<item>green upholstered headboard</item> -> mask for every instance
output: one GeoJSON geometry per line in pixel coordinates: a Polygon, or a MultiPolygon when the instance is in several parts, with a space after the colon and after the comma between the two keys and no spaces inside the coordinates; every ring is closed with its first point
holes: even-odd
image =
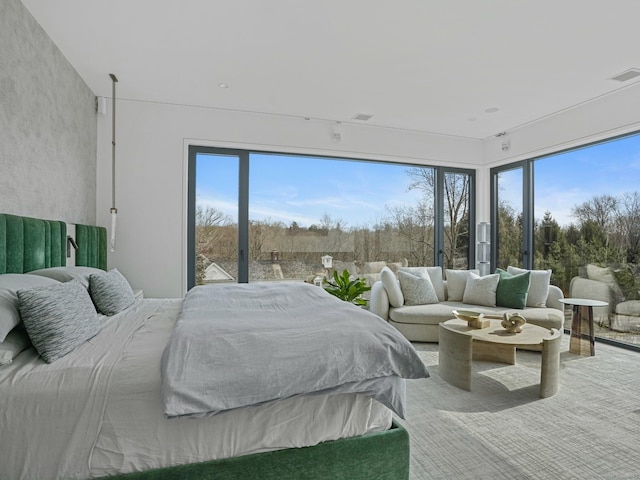
{"type": "Polygon", "coordinates": [[[75,229],[75,240],[78,246],[76,253],[76,265],[86,266],[98,268],[105,270],[107,269],[107,235],[106,228],[102,227],[84,225],[76,224],[75,229]]]}
{"type": "MultiPolygon", "coordinates": [[[[9,273],[24,273],[38,269],[66,265],[67,227],[65,222],[32,218],[0,213],[0,274],[9,273]]],[[[106,270],[107,266],[106,239],[106,228],[82,225],[76,225],[76,241],[78,248],[76,255],[76,265],[97,267],[106,270]]]]}

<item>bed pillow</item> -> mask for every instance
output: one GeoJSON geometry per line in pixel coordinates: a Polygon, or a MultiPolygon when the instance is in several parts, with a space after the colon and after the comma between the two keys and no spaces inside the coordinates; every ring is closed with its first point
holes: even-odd
{"type": "Polygon", "coordinates": [[[473,272],[469,272],[469,274],[463,295],[463,303],[473,305],[479,305],[491,307],[496,307],[496,292],[500,277],[498,274],[493,274],[482,276],[482,277],[473,272]]]}
{"type": "Polygon", "coordinates": [[[99,274],[105,271],[97,268],[82,266],[62,266],[60,267],[54,267],[36,270],[35,271],[27,272],[31,275],[36,275],[54,279],[60,282],[65,282],[73,280],[78,280],[85,288],[89,289],[89,278],[91,274],[99,274]]]}
{"type": "Polygon", "coordinates": [[[400,267],[397,271],[404,271],[416,275],[420,275],[424,272],[428,273],[429,277],[438,297],[439,302],[445,301],[445,292],[443,279],[442,272],[442,267],[438,266],[433,266],[431,267],[400,267]]]}
{"type": "Polygon", "coordinates": [[[531,272],[530,283],[526,305],[528,307],[546,307],[546,302],[548,295],[549,286],[550,282],[551,270],[528,270],[516,267],[508,266],[507,268],[507,272],[514,275],[523,273],[529,271],[531,272]]]}
{"type": "Polygon", "coordinates": [[[22,326],[18,326],[11,331],[6,337],[4,341],[0,343],[0,366],[6,365],[10,364],[17,355],[31,346],[31,342],[26,331],[22,326]]]}
{"type": "Polygon", "coordinates": [[[89,278],[89,292],[99,312],[105,315],[114,315],[125,309],[135,302],[135,298],[134,293],[130,285],[124,276],[115,268],[109,271],[98,274],[92,274],[89,278]]]}
{"type": "Polygon", "coordinates": [[[430,278],[426,272],[420,275],[416,275],[403,271],[398,271],[398,277],[404,300],[404,305],[421,305],[438,303],[438,298],[430,278]]]}
{"type": "Polygon", "coordinates": [[[380,273],[380,280],[386,291],[389,299],[389,304],[394,307],[401,307],[404,303],[404,297],[395,274],[389,267],[383,267],[380,273]]]}
{"type": "Polygon", "coordinates": [[[526,306],[530,282],[531,272],[528,271],[520,274],[513,275],[497,267],[496,271],[500,279],[497,287],[496,296],[496,305],[509,308],[520,309],[524,309],[526,306]]]}
{"type": "Polygon", "coordinates": [[[19,309],[24,325],[34,347],[45,362],[50,363],[69,353],[84,342],[98,333],[100,329],[100,324],[97,313],[88,292],[77,279],[70,282],[18,291],[19,309]]]}
{"type": "Polygon", "coordinates": [[[0,342],[4,341],[8,333],[16,327],[21,321],[18,306],[18,297],[16,292],[21,289],[26,289],[35,287],[59,284],[58,281],[48,278],[23,274],[14,274],[10,273],[0,275],[0,342]]]}
{"type": "Polygon", "coordinates": [[[459,302],[463,300],[464,291],[466,287],[467,280],[472,272],[473,273],[479,276],[479,270],[475,269],[471,270],[462,270],[446,269],[447,291],[447,297],[448,301],[457,301],[459,302]]]}

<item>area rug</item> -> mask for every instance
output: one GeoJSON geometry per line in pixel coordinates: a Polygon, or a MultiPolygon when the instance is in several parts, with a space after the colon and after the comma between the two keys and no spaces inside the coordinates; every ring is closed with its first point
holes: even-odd
{"type": "Polygon", "coordinates": [[[546,399],[539,399],[540,353],[518,350],[516,366],[487,362],[474,362],[471,393],[444,382],[438,375],[438,344],[414,344],[432,376],[428,379],[407,381],[408,417],[402,424],[409,430],[411,438],[411,479],[554,479],[640,479],[640,353],[604,344],[596,344],[596,355],[592,357],[576,356],[568,352],[568,335],[563,338],[558,394],[546,399]]]}

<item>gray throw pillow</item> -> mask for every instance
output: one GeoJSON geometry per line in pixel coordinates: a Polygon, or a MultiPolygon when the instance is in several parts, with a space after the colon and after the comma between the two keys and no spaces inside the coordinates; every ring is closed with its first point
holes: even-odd
{"type": "Polygon", "coordinates": [[[496,306],[496,292],[500,277],[499,274],[492,274],[481,277],[472,272],[470,272],[465,288],[463,296],[463,303],[467,304],[494,307],[496,306]]]}
{"type": "Polygon", "coordinates": [[[105,315],[114,315],[125,309],[135,302],[134,292],[125,277],[115,268],[108,272],[100,274],[92,274],[89,278],[89,292],[99,312],[105,315]]]}
{"type": "Polygon", "coordinates": [[[439,302],[445,301],[445,292],[442,271],[442,267],[438,266],[434,266],[430,267],[399,267],[398,271],[405,271],[405,272],[420,276],[425,272],[429,275],[431,282],[438,297],[439,302]]]}
{"type": "Polygon", "coordinates": [[[19,303],[17,293],[18,290],[32,288],[40,286],[55,285],[60,283],[53,279],[23,274],[2,274],[0,277],[0,342],[4,341],[9,332],[13,330],[21,321],[20,314],[18,308],[19,303]]]}
{"type": "Polygon", "coordinates": [[[87,291],[77,280],[55,285],[18,291],[19,309],[25,327],[33,345],[45,362],[50,363],[67,354],[100,331],[100,323],[95,308],[87,291]]]}
{"type": "Polygon", "coordinates": [[[102,270],[97,268],[82,266],[62,266],[60,267],[54,267],[36,270],[34,271],[28,272],[28,274],[51,278],[63,282],[74,280],[78,280],[85,288],[89,289],[89,278],[91,274],[100,274],[105,272],[102,270]]]}
{"type": "Polygon", "coordinates": [[[404,305],[421,305],[438,303],[438,298],[428,273],[423,274],[418,276],[404,271],[398,271],[398,277],[404,300],[404,305]]]}

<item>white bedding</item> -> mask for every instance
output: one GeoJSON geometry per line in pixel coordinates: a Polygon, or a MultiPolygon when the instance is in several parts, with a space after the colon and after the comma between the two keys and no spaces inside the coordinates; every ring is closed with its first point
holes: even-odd
{"type": "Polygon", "coordinates": [[[312,445],[327,440],[389,429],[392,417],[391,411],[374,400],[359,394],[300,397],[242,408],[205,418],[165,418],[160,393],[160,357],[178,316],[182,299],[138,301],[126,311],[106,320],[100,334],[70,354],[51,364],[45,364],[32,349],[22,352],[11,365],[0,368],[0,393],[2,413],[0,420],[0,478],[22,479],[89,478],[284,448],[312,445]]]}
{"type": "Polygon", "coordinates": [[[162,357],[162,392],[166,415],[171,416],[206,416],[232,409],[300,395],[335,393],[365,393],[391,409],[403,419],[406,411],[405,379],[427,378],[429,374],[414,348],[400,332],[376,315],[330,294],[323,289],[301,282],[268,282],[249,284],[214,284],[192,288],[186,295],[180,316],[162,357]]]}

